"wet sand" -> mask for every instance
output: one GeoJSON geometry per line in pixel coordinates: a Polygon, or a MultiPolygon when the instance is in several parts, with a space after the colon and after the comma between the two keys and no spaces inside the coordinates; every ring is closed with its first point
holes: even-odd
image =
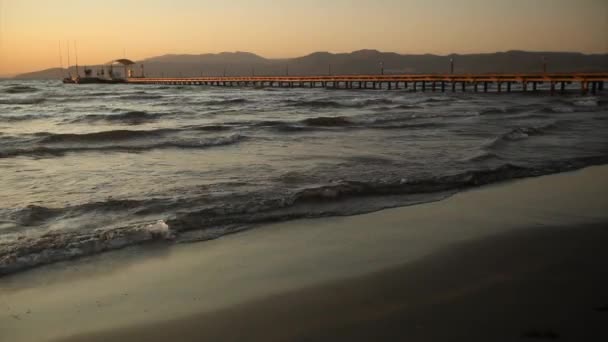
{"type": "Polygon", "coordinates": [[[62,341],[361,341],[504,341],[545,339],[565,341],[608,341],[608,272],[605,265],[608,260],[608,224],[560,228],[549,227],[528,232],[520,231],[457,246],[404,266],[368,275],[272,296],[214,312],[195,315],[184,318],[73,337],[62,341]]]}
{"type": "Polygon", "coordinates": [[[350,217],[294,221],[272,225],[199,244],[134,248],[50,266],[0,279],[0,340],[17,341],[238,341],[337,341],[402,340],[415,341],[478,340],[507,341],[546,338],[579,341],[606,337],[608,294],[606,263],[608,259],[608,167],[602,166],[574,172],[506,183],[464,192],[443,201],[350,217]]]}

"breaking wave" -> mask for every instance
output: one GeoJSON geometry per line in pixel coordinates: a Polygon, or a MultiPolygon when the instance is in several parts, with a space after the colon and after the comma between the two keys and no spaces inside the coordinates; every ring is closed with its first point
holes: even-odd
{"type": "Polygon", "coordinates": [[[0,243],[0,276],[32,267],[89,255],[152,241],[173,239],[172,231],[163,220],[153,223],[143,223],[138,225],[106,230],[101,229],[86,233],[80,232],[64,232],[52,231],[33,237],[25,237],[9,243],[0,243]]]}
{"type": "MultiPolygon", "coordinates": [[[[473,187],[512,179],[542,175],[573,170],[588,166],[608,163],[608,155],[550,162],[537,167],[525,167],[512,164],[506,164],[493,168],[471,170],[455,174],[419,179],[397,178],[370,182],[344,180],[314,187],[308,187],[277,195],[266,197],[262,194],[254,194],[228,201],[215,207],[176,213],[162,221],[142,223],[109,229],[100,228],[92,231],[50,231],[32,236],[23,236],[0,242],[0,276],[36,266],[154,241],[173,241],[192,232],[196,240],[210,239],[247,228],[256,224],[288,220],[297,218],[352,214],[369,211],[370,207],[349,206],[349,201],[362,198],[392,195],[406,196],[443,193],[448,194],[473,187]],[[327,210],[326,203],[336,203],[335,210],[327,210]],[[322,209],[314,210],[315,206],[320,204],[322,209]]],[[[55,217],[75,208],[55,209],[31,206],[16,213],[11,218],[26,225],[33,224],[55,217]]],[[[86,204],[75,209],[82,210],[143,210],[148,205],[165,205],[165,203],[132,201],[109,201],[109,202],[86,204]]],[[[371,210],[377,210],[396,205],[387,204],[371,210]]],[[[438,198],[430,196],[426,201],[438,198]]],[[[162,209],[151,209],[158,212],[162,209]]]]}
{"type": "Polygon", "coordinates": [[[531,136],[544,134],[543,128],[531,127],[519,127],[521,128],[516,128],[507,133],[500,137],[500,139],[508,141],[516,141],[525,139],[531,136]]]}
{"type": "Polygon", "coordinates": [[[502,144],[510,142],[514,142],[526,139],[532,136],[537,136],[546,134],[549,130],[559,127],[557,122],[542,126],[530,127],[518,127],[513,129],[508,132],[503,134],[491,142],[487,147],[499,148],[502,144]]]}
{"type": "MultiPolygon", "coordinates": [[[[343,201],[350,198],[391,195],[411,195],[437,193],[449,191],[455,192],[464,189],[507,180],[548,174],[572,170],[591,165],[605,164],[608,160],[607,156],[598,156],[553,162],[537,168],[523,167],[511,164],[505,164],[496,168],[473,170],[451,175],[422,179],[411,179],[404,178],[385,181],[370,182],[342,181],[331,184],[302,189],[281,198],[268,199],[254,203],[248,203],[242,206],[234,206],[219,208],[212,208],[185,214],[166,221],[176,232],[203,229],[207,227],[270,222],[292,219],[302,217],[333,215],[341,213],[321,211],[316,215],[312,215],[309,207],[298,209],[298,205],[306,205],[311,203],[343,201]]],[[[340,208],[348,207],[345,202],[340,208]]]]}

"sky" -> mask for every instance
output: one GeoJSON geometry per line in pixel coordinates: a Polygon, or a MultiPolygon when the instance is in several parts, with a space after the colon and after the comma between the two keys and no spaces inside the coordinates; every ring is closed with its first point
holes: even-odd
{"type": "Polygon", "coordinates": [[[515,50],[548,51],[574,51],[588,53],[608,53],[608,0],[103,0],[0,0],[0,76],[60,66],[60,41],[64,67],[67,63],[67,46],[69,41],[71,61],[74,65],[74,43],[77,47],[79,64],[98,64],[126,56],[134,60],[171,53],[184,54],[216,53],[226,51],[248,51],[270,58],[297,57],[317,51],[348,52],[362,49],[421,54],[477,53],[515,50]]]}

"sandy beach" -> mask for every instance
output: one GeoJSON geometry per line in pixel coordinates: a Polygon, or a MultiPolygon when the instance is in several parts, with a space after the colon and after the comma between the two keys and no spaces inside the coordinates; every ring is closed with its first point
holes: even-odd
{"type": "Polygon", "coordinates": [[[358,216],[293,221],[266,226],[208,242],[173,246],[138,247],[39,268],[0,279],[0,341],[154,341],[396,341],[506,341],[554,339],[569,341],[600,341],[608,338],[608,276],[606,269],[608,234],[608,166],[599,166],[573,172],[509,182],[463,192],[439,202],[387,210],[358,216]]]}

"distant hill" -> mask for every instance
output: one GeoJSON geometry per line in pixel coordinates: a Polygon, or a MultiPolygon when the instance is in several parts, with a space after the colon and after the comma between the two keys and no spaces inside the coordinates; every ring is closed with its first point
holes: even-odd
{"type": "Polygon", "coordinates": [[[67,74],[67,71],[65,69],[57,68],[52,68],[28,73],[19,74],[13,78],[20,79],[59,79],[61,75],[67,74]]]}
{"type": "MultiPolygon", "coordinates": [[[[493,73],[542,72],[542,57],[546,58],[549,72],[585,72],[608,71],[608,54],[587,54],[563,52],[536,52],[514,51],[480,54],[449,55],[443,56],[429,54],[417,55],[405,55],[374,50],[360,50],[349,53],[341,53],[317,52],[301,57],[285,59],[269,59],[247,52],[227,52],[216,54],[186,55],[176,55],[172,54],[145,59],[136,63],[144,64],[146,76],[221,76],[225,71],[226,76],[249,75],[320,75],[335,74],[378,74],[382,62],[386,74],[413,73],[445,73],[449,71],[449,61],[452,57],[455,62],[455,73],[493,73]]],[[[15,76],[20,79],[56,79],[61,72],[59,67],[15,76]]],[[[68,72],[63,70],[64,75],[68,72]]],[[[71,71],[75,71],[72,66],[71,71]]]]}

